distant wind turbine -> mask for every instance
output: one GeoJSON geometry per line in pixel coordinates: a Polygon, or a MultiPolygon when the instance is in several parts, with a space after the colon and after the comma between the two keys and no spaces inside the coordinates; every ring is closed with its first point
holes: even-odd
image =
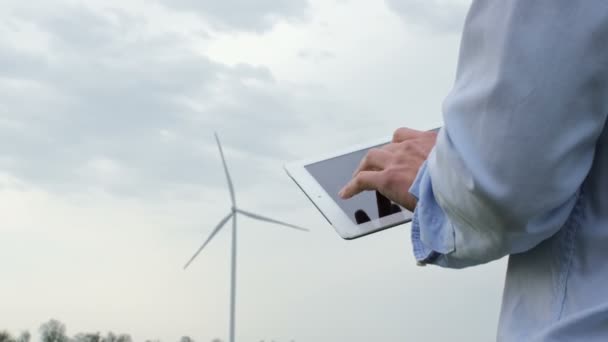
{"type": "Polygon", "coordinates": [[[236,294],[236,259],[237,237],[237,214],[241,214],[256,220],[272,223],[299,230],[304,231],[309,231],[308,229],[297,226],[243,210],[237,207],[236,203],[234,187],[228,169],[221,144],[217,133],[215,133],[215,138],[218,146],[228,185],[232,205],[231,210],[218,224],[207,239],[186,264],[184,270],[188,267],[214,237],[224,226],[231,218],[233,227],[232,236],[232,250],[231,273],[231,292],[230,315],[230,321],[229,342],[235,342],[235,316],[236,294]]]}

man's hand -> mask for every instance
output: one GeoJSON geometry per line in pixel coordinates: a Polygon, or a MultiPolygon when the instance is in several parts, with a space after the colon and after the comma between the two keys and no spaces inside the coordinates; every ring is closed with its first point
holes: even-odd
{"type": "Polygon", "coordinates": [[[411,211],[416,208],[416,199],[408,191],[416,177],[420,166],[424,163],[435,144],[438,133],[431,131],[418,131],[400,127],[394,134],[392,143],[385,145],[380,148],[371,149],[363,159],[353,175],[353,179],[339,192],[341,198],[348,199],[366,190],[376,190],[389,199],[411,211]]]}

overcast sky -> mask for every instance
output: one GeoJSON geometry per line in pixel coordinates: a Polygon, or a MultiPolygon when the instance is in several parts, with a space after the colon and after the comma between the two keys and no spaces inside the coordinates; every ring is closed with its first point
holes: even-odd
{"type": "Polygon", "coordinates": [[[503,281],[504,261],[469,270],[455,271],[416,267],[409,242],[409,224],[351,242],[342,241],[282,170],[284,163],[390,135],[400,126],[424,129],[441,125],[441,103],[453,83],[461,28],[469,2],[457,0],[130,0],[78,1],[58,0],[39,2],[4,0],[0,17],[0,225],[0,329],[35,331],[41,323],[53,317],[66,323],[69,334],[85,331],[130,332],[136,340],[157,338],[167,342],[186,334],[201,342],[227,337],[229,293],[229,230],[222,231],[186,273],[180,268],[229,209],[229,198],[212,132],[217,129],[223,141],[241,207],[313,228],[308,234],[240,219],[237,332],[240,342],[261,340],[326,342],[401,341],[488,341],[494,338],[503,281]]]}

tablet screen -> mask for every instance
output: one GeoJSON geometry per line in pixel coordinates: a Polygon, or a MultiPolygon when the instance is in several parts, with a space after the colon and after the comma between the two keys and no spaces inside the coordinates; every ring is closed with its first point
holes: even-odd
{"type": "Polygon", "coordinates": [[[379,193],[375,191],[365,191],[347,200],[343,200],[338,196],[338,192],[351,180],[352,174],[366,154],[369,149],[365,149],[354,152],[304,166],[306,169],[332,198],[352,221],[354,224],[360,224],[406,210],[395,204],[379,193]]]}

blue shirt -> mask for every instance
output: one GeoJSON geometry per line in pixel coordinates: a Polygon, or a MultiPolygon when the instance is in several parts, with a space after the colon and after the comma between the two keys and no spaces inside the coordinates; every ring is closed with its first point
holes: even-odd
{"type": "Polygon", "coordinates": [[[465,24],[455,85],[445,101],[443,109],[444,124],[435,147],[419,172],[410,192],[419,199],[412,226],[412,240],[417,261],[451,268],[462,268],[486,263],[510,255],[497,337],[498,341],[608,341],[608,132],[606,125],[608,110],[608,0],[539,0],[473,1],[465,24]]]}

